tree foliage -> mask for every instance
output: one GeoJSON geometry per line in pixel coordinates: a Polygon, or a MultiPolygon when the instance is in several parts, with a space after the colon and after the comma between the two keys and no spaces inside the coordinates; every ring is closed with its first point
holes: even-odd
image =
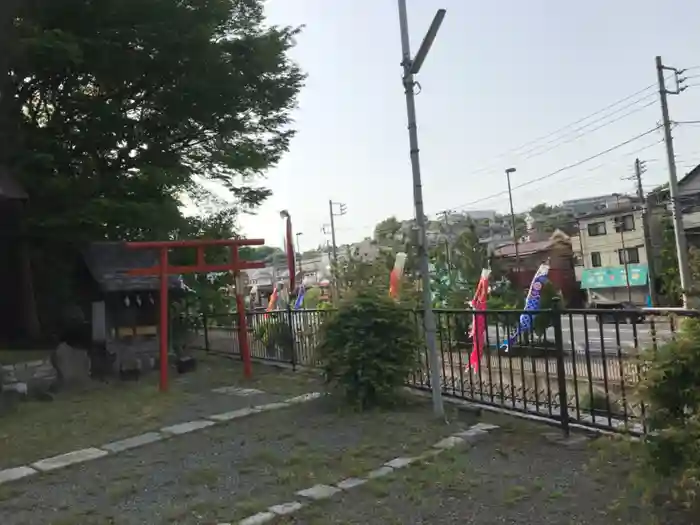
{"type": "MultiPolygon", "coordinates": [[[[448,270],[451,275],[453,282],[461,288],[467,288],[473,291],[480,277],[482,270],[489,266],[489,257],[485,246],[479,240],[475,225],[472,221],[467,228],[458,235],[454,243],[449,245],[449,260],[450,264],[448,270]]],[[[448,252],[444,246],[439,246],[432,252],[434,264],[441,267],[448,267],[448,252]]]]}
{"type": "Polygon", "coordinates": [[[0,8],[0,39],[3,49],[0,67],[0,165],[8,166],[29,195],[29,205],[24,209],[22,231],[33,242],[32,261],[36,295],[46,311],[60,310],[72,287],[69,274],[82,244],[89,241],[167,239],[207,235],[204,230],[228,230],[234,216],[216,215],[220,209],[246,210],[256,207],[271,193],[252,182],[280,160],[294,132],[290,115],[305,77],[287,55],[299,29],[265,25],[262,0],[31,0],[11,1],[0,8]],[[182,214],[183,200],[210,222],[206,225],[182,214]],[[232,197],[224,202],[211,196],[220,189],[232,197]]]}
{"type": "Polygon", "coordinates": [[[61,0],[31,0],[22,2],[16,19],[17,45],[10,66],[17,142],[11,162],[32,203],[27,216],[28,229],[38,235],[91,240],[166,237],[180,218],[179,198],[203,181],[214,181],[230,192],[239,206],[254,206],[270,194],[268,190],[251,187],[249,181],[277,162],[293,135],[289,115],[304,77],[286,55],[298,30],[264,26],[262,1],[256,0],[61,0]]]}
{"type": "Polygon", "coordinates": [[[374,238],[376,241],[385,243],[388,241],[393,241],[400,232],[401,228],[401,223],[394,215],[376,224],[374,231],[374,238]]]}
{"type": "Polygon", "coordinates": [[[561,206],[553,205],[549,205],[545,203],[541,203],[531,208],[529,214],[533,221],[534,229],[542,233],[552,233],[558,229],[570,235],[576,233],[578,228],[575,222],[573,214],[561,206]]]}
{"type": "MultiPolygon", "coordinates": [[[[660,228],[662,233],[660,256],[660,262],[658,271],[661,282],[662,292],[672,304],[681,304],[682,289],[680,281],[677,252],[674,231],[672,223],[669,217],[665,217],[661,222],[660,228]]],[[[700,249],[691,246],[688,251],[688,255],[691,277],[691,289],[687,291],[692,294],[698,294],[697,286],[700,281],[700,249]]]]}
{"type": "MultiPolygon", "coordinates": [[[[339,262],[335,270],[337,286],[341,297],[350,296],[359,289],[372,289],[377,293],[388,296],[389,290],[390,276],[395,260],[395,251],[388,249],[383,249],[375,261],[367,261],[350,253],[346,254],[339,262]]],[[[404,306],[414,306],[420,303],[420,293],[416,290],[415,283],[411,276],[404,271],[399,299],[404,306]]]]}
{"type": "Polygon", "coordinates": [[[646,418],[650,432],[645,438],[638,461],[642,476],[651,483],[651,488],[671,494],[689,507],[700,503],[700,409],[700,320],[694,318],[683,321],[676,339],[665,343],[657,348],[647,351],[643,358],[643,376],[639,386],[639,394],[646,407],[646,418]]]}

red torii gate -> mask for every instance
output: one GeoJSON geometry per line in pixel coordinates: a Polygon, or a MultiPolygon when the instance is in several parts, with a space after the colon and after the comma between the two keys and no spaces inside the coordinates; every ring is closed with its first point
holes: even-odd
{"type": "MultiPolygon", "coordinates": [[[[159,336],[160,356],[160,391],[166,391],[168,387],[168,321],[169,317],[168,300],[168,276],[195,273],[206,273],[231,271],[237,280],[238,286],[240,270],[265,268],[264,262],[248,262],[240,260],[238,247],[243,246],[259,246],[264,245],[264,239],[218,239],[210,240],[149,241],[145,242],[127,242],[126,247],[133,249],[150,249],[159,251],[159,265],[147,268],[138,268],[129,270],[129,275],[158,275],[160,279],[160,332],[159,336]],[[182,266],[170,266],[168,256],[169,250],[176,248],[197,248],[197,261],[194,265],[182,266]],[[212,264],[206,263],[204,249],[213,246],[228,246],[230,250],[230,259],[228,263],[222,264],[212,264]]],[[[236,287],[236,301],[238,317],[238,333],[239,345],[244,365],[244,374],[246,378],[252,377],[252,367],[250,351],[248,343],[244,300],[240,289],[236,287]]]]}

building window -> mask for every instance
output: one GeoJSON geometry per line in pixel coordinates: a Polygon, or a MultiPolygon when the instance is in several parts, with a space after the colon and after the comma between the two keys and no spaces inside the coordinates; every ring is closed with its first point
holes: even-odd
{"type": "Polygon", "coordinates": [[[601,222],[590,223],[588,226],[588,235],[592,237],[597,236],[605,235],[606,231],[605,222],[601,221],[601,222]]]}
{"type": "Polygon", "coordinates": [[[639,251],[637,247],[633,248],[627,248],[618,250],[619,263],[622,265],[625,264],[636,264],[640,262],[639,255],[639,251]]]}
{"type": "Polygon", "coordinates": [[[635,225],[634,216],[631,214],[615,217],[614,221],[615,225],[615,229],[617,232],[634,231],[635,229],[635,225]]]}
{"type": "Polygon", "coordinates": [[[592,252],[591,255],[591,261],[592,267],[601,267],[602,265],[601,255],[600,252],[592,252]]]}

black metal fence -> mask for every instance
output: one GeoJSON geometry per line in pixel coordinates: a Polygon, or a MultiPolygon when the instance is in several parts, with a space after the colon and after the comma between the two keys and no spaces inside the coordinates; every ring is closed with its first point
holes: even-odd
{"type": "MultiPolygon", "coordinates": [[[[679,317],[700,315],[697,311],[674,309],[643,309],[640,319],[629,318],[630,313],[620,310],[568,309],[532,311],[485,311],[480,313],[486,326],[482,355],[470,365],[474,344],[469,335],[475,312],[468,310],[436,310],[436,345],[439,355],[443,394],[478,404],[540,417],[558,423],[566,429],[572,424],[594,429],[641,434],[645,432],[645,407],[636,399],[635,390],[641,371],[640,353],[675,337],[679,317]],[[524,314],[530,321],[534,329],[514,338],[508,346],[503,344],[516,330],[524,314]]],[[[317,365],[314,349],[318,343],[321,326],[332,310],[288,310],[268,313],[258,312],[247,314],[249,344],[253,358],[312,367],[317,365]]],[[[208,351],[240,355],[235,316],[207,318],[202,342],[208,351]]],[[[421,367],[410,377],[409,386],[421,389],[430,389],[429,361],[426,348],[421,367]]],[[[415,319],[422,331],[423,327],[421,312],[416,312],[415,319]]]]}

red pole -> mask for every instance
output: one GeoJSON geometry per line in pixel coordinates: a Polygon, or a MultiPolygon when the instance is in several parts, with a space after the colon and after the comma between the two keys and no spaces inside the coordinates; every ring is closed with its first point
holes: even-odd
{"type": "Polygon", "coordinates": [[[286,244],[287,258],[289,277],[289,288],[288,293],[290,297],[294,293],[295,287],[295,251],[293,239],[293,233],[291,219],[288,215],[286,221],[286,244]]]}
{"type": "Polygon", "coordinates": [[[169,316],[168,301],[168,247],[160,247],[160,263],[159,267],[160,273],[160,351],[160,391],[165,393],[168,389],[168,320],[169,316]]]}
{"type": "Polygon", "coordinates": [[[247,323],[245,309],[245,303],[242,295],[237,290],[236,297],[236,303],[238,315],[238,334],[239,346],[243,360],[244,368],[244,377],[248,379],[252,378],[252,365],[247,330],[247,323]]]}

